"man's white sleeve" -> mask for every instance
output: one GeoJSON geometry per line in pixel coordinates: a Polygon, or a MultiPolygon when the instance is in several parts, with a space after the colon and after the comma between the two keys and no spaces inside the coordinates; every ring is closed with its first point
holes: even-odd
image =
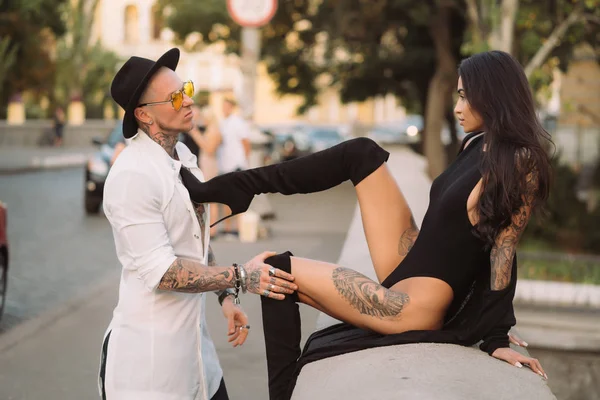
{"type": "Polygon", "coordinates": [[[104,210],[113,228],[118,253],[125,256],[120,260],[124,268],[136,271],[139,277],[149,291],[156,289],[164,274],[176,259],[175,253],[170,241],[162,212],[161,184],[159,180],[153,179],[145,173],[133,171],[120,171],[117,175],[112,177],[105,188],[104,201],[104,210]]]}

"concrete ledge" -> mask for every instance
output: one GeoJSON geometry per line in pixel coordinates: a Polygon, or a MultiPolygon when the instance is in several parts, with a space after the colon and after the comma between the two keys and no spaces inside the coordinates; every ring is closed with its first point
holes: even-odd
{"type": "Polygon", "coordinates": [[[544,307],[528,305],[515,305],[515,313],[518,323],[516,327],[519,335],[527,340],[531,347],[555,350],[559,349],[565,351],[584,352],[600,354],[600,323],[598,323],[598,309],[590,308],[582,308],[576,309],[560,307],[544,307]]]}
{"type": "Polygon", "coordinates": [[[412,399],[427,400],[471,400],[526,399],[547,400],[556,399],[542,378],[525,367],[520,369],[495,359],[477,349],[453,345],[433,344],[422,343],[378,348],[348,354],[323,360],[306,365],[302,370],[291,400],[317,400],[334,399],[357,400],[373,399],[382,400],[412,399]]]}
{"type": "Polygon", "coordinates": [[[562,306],[585,307],[591,307],[600,308],[600,286],[589,284],[582,284],[563,282],[557,282],[530,280],[518,279],[515,297],[515,303],[542,304],[549,306],[562,306]]]}

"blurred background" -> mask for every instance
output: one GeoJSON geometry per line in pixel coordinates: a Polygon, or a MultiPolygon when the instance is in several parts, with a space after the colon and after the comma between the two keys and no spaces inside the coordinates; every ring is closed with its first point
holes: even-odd
{"type": "MultiPolygon", "coordinates": [[[[196,87],[195,101],[202,111],[197,123],[201,130],[224,121],[223,102],[234,98],[239,106],[235,112],[247,122],[252,150],[250,166],[266,165],[318,151],[353,137],[369,136],[386,148],[407,151],[424,158],[428,179],[436,178],[453,160],[464,133],[453,115],[458,65],[463,58],[480,51],[498,49],[512,53],[523,65],[533,90],[539,117],[554,140],[555,182],[544,218],[535,217],[524,235],[519,251],[521,288],[515,301],[526,322],[521,330],[534,347],[530,351],[551,366],[564,379],[549,382],[558,399],[600,398],[600,155],[600,0],[291,0],[242,2],[211,0],[0,0],[0,317],[0,342],[22,325],[63,306],[118,270],[110,228],[101,213],[103,182],[123,146],[120,123],[123,112],[110,97],[109,88],[114,74],[131,55],[156,59],[172,46],[183,51],[177,71],[182,80],[191,79],[196,87]],[[548,321],[565,321],[550,330],[548,321]],[[553,329],[556,335],[542,336],[553,329]]],[[[307,256],[337,261],[355,204],[350,189],[343,187],[325,195],[308,196],[321,213],[313,222],[289,217],[295,201],[263,196],[254,209],[261,219],[255,235],[246,240],[215,235],[215,244],[226,254],[249,253],[247,245],[260,250],[267,244],[276,246],[299,235],[323,235],[336,243],[331,254],[307,244],[307,256]],[[341,212],[327,229],[324,221],[337,212],[341,212]],[[343,208],[329,209],[320,196],[343,208]]],[[[0,398],[35,398],[17,395],[27,384],[14,389],[10,397],[0,384],[0,398]]],[[[6,365],[0,367],[0,380],[13,381],[6,365]]],[[[15,348],[17,341],[12,339],[4,348],[15,348]]],[[[31,364],[21,359],[24,373],[31,364]]],[[[107,326],[108,316],[97,326],[107,326]]]]}

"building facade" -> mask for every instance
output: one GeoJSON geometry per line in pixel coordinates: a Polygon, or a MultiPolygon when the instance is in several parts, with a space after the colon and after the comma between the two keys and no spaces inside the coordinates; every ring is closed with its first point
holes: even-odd
{"type": "MultiPolygon", "coordinates": [[[[301,102],[300,97],[289,95],[281,97],[276,94],[274,82],[270,79],[263,64],[257,67],[254,122],[261,124],[271,124],[284,123],[296,120],[307,120],[314,123],[335,124],[352,124],[359,121],[364,124],[369,124],[400,119],[405,114],[393,96],[344,105],[340,102],[338,94],[334,89],[327,90],[320,96],[319,103],[305,115],[301,116],[296,115],[296,111],[301,102]]],[[[99,40],[104,46],[125,58],[134,55],[155,59],[175,45],[173,40],[174,34],[164,24],[157,12],[157,0],[100,0],[96,13],[95,23],[93,29],[93,40],[99,40]]],[[[184,79],[193,80],[197,90],[211,92],[210,101],[216,115],[220,115],[220,102],[225,95],[232,95],[239,98],[242,85],[242,76],[239,59],[236,55],[225,54],[217,44],[200,51],[189,52],[183,49],[178,69],[179,75],[184,79]]],[[[194,35],[186,39],[186,45],[195,40],[194,35]]]]}

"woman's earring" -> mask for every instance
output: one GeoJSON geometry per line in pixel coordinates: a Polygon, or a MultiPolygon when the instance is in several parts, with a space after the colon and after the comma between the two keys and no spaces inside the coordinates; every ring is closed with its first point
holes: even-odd
{"type": "Polygon", "coordinates": [[[153,120],[150,120],[148,124],[151,125],[153,124],[153,120]]]}

